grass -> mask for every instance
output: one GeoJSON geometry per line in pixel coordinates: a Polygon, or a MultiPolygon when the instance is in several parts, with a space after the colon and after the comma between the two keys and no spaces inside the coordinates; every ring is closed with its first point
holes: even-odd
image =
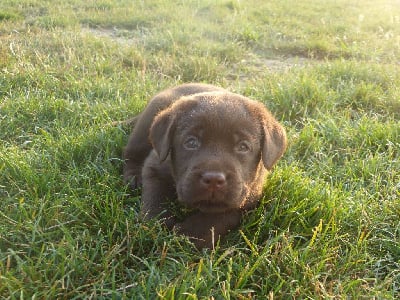
{"type": "Polygon", "coordinates": [[[0,3],[0,294],[4,299],[83,299],[231,299],[344,298],[394,299],[400,296],[400,81],[399,65],[400,9],[396,1],[291,1],[193,1],[126,1],[83,1],[7,0],[0,3]],[[188,81],[200,81],[217,84],[264,102],[287,128],[290,148],[266,181],[264,196],[259,207],[245,216],[240,231],[233,232],[213,250],[199,252],[184,238],[167,231],[156,222],[144,223],[137,217],[141,196],[130,196],[121,179],[121,149],[125,145],[129,129],[111,124],[116,120],[123,120],[141,111],[150,97],[163,88],[188,81]]]}

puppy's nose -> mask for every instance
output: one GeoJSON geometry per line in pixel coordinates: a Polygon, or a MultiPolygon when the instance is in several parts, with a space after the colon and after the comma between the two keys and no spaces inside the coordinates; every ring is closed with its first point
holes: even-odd
{"type": "Polygon", "coordinates": [[[215,172],[209,171],[211,172],[206,172],[202,174],[201,179],[201,184],[205,187],[210,190],[217,190],[221,189],[226,186],[227,183],[225,174],[221,172],[215,172]]]}

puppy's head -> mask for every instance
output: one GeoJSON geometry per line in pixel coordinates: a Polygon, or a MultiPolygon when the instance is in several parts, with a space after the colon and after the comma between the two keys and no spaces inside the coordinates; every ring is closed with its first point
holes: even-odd
{"type": "Polygon", "coordinates": [[[223,212],[245,206],[248,198],[260,197],[265,170],[270,170],[285,151],[286,145],[286,136],[283,128],[262,104],[239,95],[227,92],[209,92],[181,98],[168,108],[157,115],[150,130],[150,139],[155,150],[163,162],[170,154],[172,170],[176,183],[178,200],[190,207],[197,208],[204,212],[223,212]]]}

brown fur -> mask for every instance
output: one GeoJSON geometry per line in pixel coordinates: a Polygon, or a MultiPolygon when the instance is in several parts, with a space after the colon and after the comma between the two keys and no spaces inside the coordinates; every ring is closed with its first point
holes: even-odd
{"type": "Polygon", "coordinates": [[[124,169],[124,180],[134,188],[143,187],[141,212],[145,219],[160,217],[168,227],[188,236],[198,248],[212,247],[214,241],[239,225],[242,212],[255,207],[260,199],[265,176],[286,150],[286,135],[284,129],[261,103],[214,86],[202,84],[185,84],[163,91],[154,97],[143,112],[138,117],[124,153],[125,164],[124,169]],[[179,224],[169,209],[169,202],[175,199],[196,211],[179,224]]]}

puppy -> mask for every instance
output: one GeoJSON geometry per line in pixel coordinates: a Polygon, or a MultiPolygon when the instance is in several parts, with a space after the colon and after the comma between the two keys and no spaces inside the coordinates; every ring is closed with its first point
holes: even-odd
{"type": "Polygon", "coordinates": [[[284,129],[261,103],[211,85],[193,83],[181,85],[164,91],[156,95],[141,114],[135,119],[135,125],[124,152],[124,180],[134,189],[142,186],[142,204],[141,213],[145,219],[160,218],[169,227],[189,237],[198,249],[212,247],[215,241],[233,229],[239,226],[242,213],[255,207],[261,197],[263,185],[267,171],[271,169],[283,154],[286,148],[286,134],[284,129]],[[195,211],[181,222],[177,221],[170,209],[172,201],[176,200],[195,211]]]}

